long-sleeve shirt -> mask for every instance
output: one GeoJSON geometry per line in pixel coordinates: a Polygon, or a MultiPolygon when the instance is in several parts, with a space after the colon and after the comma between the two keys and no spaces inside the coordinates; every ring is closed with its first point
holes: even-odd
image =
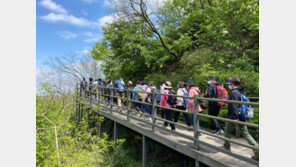
{"type": "MultiPolygon", "coordinates": [[[[143,95],[143,97],[142,102],[146,102],[146,98],[147,100],[147,102],[151,103],[151,99],[147,97],[149,97],[152,96],[146,93],[143,95]]],[[[150,93],[152,90],[152,89],[156,90],[156,87],[154,86],[150,87],[149,86],[146,90],[146,92],[150,93]]]]}
{"type": "MultiPolygon", "coordinates": [[[[164,95],[161,95],[161,100],[160,105],[166,107],[173,108],[173,105],[169,105],[167,102],[167,100],[168,96],[164,95]]],[[[163,93],[165,94],[169,94],[169,90],[164,90],[163,93]]]]}
{"type": "MultiPolygon", "coordinates": [[[[189,97],[193,97],[195,95],[199,95],[200,91],[198,87],[191,87],[188,94],[189,97]]],[[[187,110],[188,110],[193,113],[194,107],[194,99],[188,99],[187,110]]],[[[200,105],[200,103],[198,107],[199,111],[199,112],[203,112],[203,110],[200,105]]]]}
{"type": "MultiPolygon", "coordinates": [[[[139,98],[137,92],[132,92],[133,96],[133,100],[135,100],[139,101],[139,98]]],[[[135,86],[133,90],[138,91],[139,91],[139,87],[140,88],[143,86],[139,84],[135,86]]]]}
{"type": "MultiPolygon", "coordinates": [[[[184,88],[179,88],[177,91],[177,95],[184,96],[184,92],[188,93],[186,92],[188,91],[184,88]]],[[[183,103],[184,99],[180,97],[177,97],[177,106],[183,106],[183,103]]]]}
{"type": "MultiPolygon", "coordinates": [[[[228,103],[228,118],[231,119],[235,120],[239,119],[239,111],[238,109],[240,104],[238,104],[228,103]]],[[[241,93],[245,93],[243,91],[237,88],[234,88],[231,93],[229,99],[230,100],[242,101],[241,100],[241,93]]]]}

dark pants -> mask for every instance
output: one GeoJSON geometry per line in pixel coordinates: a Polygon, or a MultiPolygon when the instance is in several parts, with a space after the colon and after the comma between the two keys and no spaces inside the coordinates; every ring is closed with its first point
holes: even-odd
{"type": "MultiPolygon", "coordinates": [[[[188,114],[184,113],[183,114],[183,115],[186,121],[188,127],[189,126],[191,125],[190,119],[188,114]]],[[[174,117],[174,122],[178,122],[179,116],[180,114],[181,113],[176,111],[174,117]]],[[[184,106],[176,106],[176,109],[184,110],[185,111],[186,110],[184,106]]]]}
{"type": "MultiPolygon", "coordinates": [[[[219,114],[220,108],[220,106],[218,106],[216,102],[209,102],[209,115],[216,116],[220,115],[219,114]]],[[[218,120],[214,119],[210,119],[212,122],[216,131],[217,131],[221,130],[221,126],[219,124],[218,120]]]]}
{"type": "Polygon", "coordinates": [[[143,111],[141,112],[145,113],[145,109],[151,116],[152,114],[152,107],[145,104],[143,104],[143,111]]]}
{"type": "MultiPolygon", "coordinates": [[[[172,117],[172,111],[167,109],[163,109],[162,113],[163,111],[166,119],[166,120],[171,121],[173,122],[172,117]]],[[[172,130],[176,129],[175,128],[175,125],[174,124],[170,124],[172,130]]],[[[168,126],[168,122],[165,121],[164,124],[164,126],[168,126]]]]}

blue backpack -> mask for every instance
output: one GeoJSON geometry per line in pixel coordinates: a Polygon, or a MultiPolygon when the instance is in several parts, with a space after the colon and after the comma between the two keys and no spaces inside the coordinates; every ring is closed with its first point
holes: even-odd
{"type": "MultiPolygon", "coordinates": [[[[251,119],[252,117],[253,119],[254,109],[249,105],[241,104],[238,109],[239,111],[239,119],[242,121],[246,121],[251,119]]],[[[250,101],[246,95],[247,94],[241,94],[241,101],[244,102],[250,102],[250,101]]]]}
{"type": "MultiPolygon", "coordinates": [[[[161,99],[161,95],[157,94],[156,95],[156,102],[159,103],[160,103],[161,99]]],[[[158,89],[156,89],[156,93],[160,93],[162,92],[158,89]]],[[[153,97],[151,94],[150,97],[151,102],[153,102],[153,97]]],[[[155,89],[150,90],[153,92],[155,89]]]]}
{"type": "MultiPolygon", "coordinates": [[[[186,109],[187,108],[188,100],[188,98],[183,98],[183,105],[186,109]]],[[[183,91],[183,96],[188,96],[188,92],[183,91]]]]}

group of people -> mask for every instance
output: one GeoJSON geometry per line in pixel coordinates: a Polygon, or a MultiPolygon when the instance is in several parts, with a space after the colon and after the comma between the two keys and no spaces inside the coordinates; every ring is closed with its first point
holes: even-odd
{"type": "MultiPolygon", "coordinates": [[[[179,119],[180,112],[174,112],[168,108],[175,108],[186,112],[182,112],[188,127],[193,126],[194,99],[163,95],[156,95],[154,100],[151,92],[154,92],[165,94],[172,94],[182,96],[195,97],[193,96],[202,94],[200,90],[191,79],[186,82],[180,81],[177,84],[177,91],[175,92],[170,81],[163,80],[160,85],[159,90],[154,81],[150,81],[147,86],[146,81],[137,81],[136,86],[133,87],[132,81],[128,81],[126,86],[122,77],[118,77],[118,79],[113,83],[111,78],[106,83],[99,78],[97,84],[107,87],[112,87],[117,88],[115,91],[115,96],[120,97],[126,96],[125,89],[133,90],[131,98],[136,101],[151,103],[154,101],[167,108],[158,108],[161,112],[161,118],[176,123],[179,119]]],[[[228,82],[225,83],[231,91],[229,98],[225,88],[224,89],[220,84],[215,76],[210,76],[207,81],[208,85],[205,96],[204,97],[217,99],[218,98],[223,99],[220,94],[224,94],[224,99],[241,101],[241,95],[245,94],[244,90],[241,86],[241,80],[236,77],[231,77],[228,82]]],[[[237,125],[226,121],[225,133],[216,119],[210,119],[214,127],[212,134],[223,134],[227,138],[231,138],[231,134],[237,125]]],[[[228,103],[228,119],[237,121],[241,121],[239,115],[239,104],[228,103]]],[[[243,125],[238,125],[241,131],[242,136],[247,140],[250,145],[255,146],[259,146],[248,131],[247,126],[243,125]]],[[[218,116],[220,111],[221,106],[225,106],[219,102],[208,101],[209,115],[218,116]]],[[[146,112],[152,116],[152,106],[147,104],[133,103],[136,110],[144,113],[146,112]]],[[[91,77],[88,85],[84,77],[81,86],[86,89],[91,89],[96,83],[93,83],[93,79],[91,77]]],[[[167,129],[169,124],[173,132],[176,128],[175,125],[164,121],[163,127],[167,129]]],[[[225,141],[223,146],[220,148],[230,151],[230,142],[225,141]]],[[[253,159],[259,160],[259,152],[255,149],[253,159]]],[[[199,102],[198,109],[198,113],[203,113],[204,109],[199,102]]],[[[117,98],[117,103],[120,108],[123,104],[123,101],[119,98],[117,98]]],[[[110,94],[110,90],[105,88],[104,94],[110,94]]],[[[106,99],[110,104],[110,97],[106,97],[106,99]]],[[[152,117],[148,117],[147,120],[152,121],[152,117]]],[[[137,114],[137,117],[141,117],[141,114],[137,114]]],[[[198,127],[199,131],[202,128],[198,127]]]]}

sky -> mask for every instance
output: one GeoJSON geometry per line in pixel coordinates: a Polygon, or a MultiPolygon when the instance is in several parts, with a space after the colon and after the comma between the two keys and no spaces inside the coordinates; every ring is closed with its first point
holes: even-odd
{"type": "Polygon", "coordinates": [[[112,18],[109,14],[108,9],[104,0],[37,0],[36,3],[36,66],[37,70],[47,68],[42,63],[52,57],[61,57],[66,56],[70,53],[83,55],[88,53],[88,50],[92,48],[93,45],[103,37],[102,31],[101,27],[112,18]]]}

